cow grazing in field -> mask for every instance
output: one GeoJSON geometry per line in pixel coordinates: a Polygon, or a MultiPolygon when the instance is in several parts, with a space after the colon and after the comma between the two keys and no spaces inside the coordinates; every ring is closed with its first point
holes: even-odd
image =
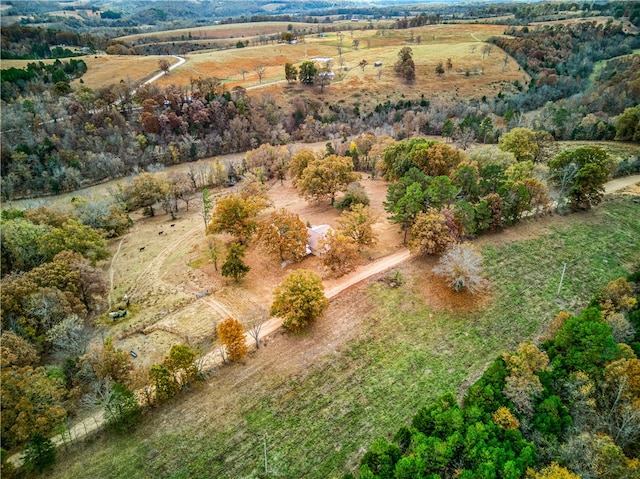
{"type": "Polygon", "coordinates": [[[163,235],[164,231],[161,231],[157,234],[162,235],[163,235]]]}
{"type": "Polygon", "coordinates": [[[171,224],[170,227],[175,227],[175,224],[171,224]]]}
{"type": "Polygon", "coordinates": [[[139,250],[141,252],[145,250],[145,249],[144,245],[143,247],[140,247],[139,250]]]}

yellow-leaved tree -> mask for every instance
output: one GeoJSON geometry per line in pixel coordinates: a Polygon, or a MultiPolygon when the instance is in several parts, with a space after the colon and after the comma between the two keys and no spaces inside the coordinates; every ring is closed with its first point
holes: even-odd
{"type": "Polygon", "coordinates": [[[321,279],[315,272],[301,269],[291,272],[274,292],[275,298],[271,308],[271,314],[284,318],[283,326],[288,329],[299,330],[321,315],[328,306],[328,300],[324,295],[324,286],[321,279]]]}
{"type": "Polygon", "coordinates": [[[258,226],[258,240],[266,251],[283,262],[288,261],[299,261],[306,255],[307,235],[308,237],[307,228],[298,215],[283,208],[270,214],[268,218],[260,222],[258,226]]]}
{"type": "Polygon", "coordinates": [[[227,357],[231,361],[235,362],[240,361],[246,356],[248,350],[244,333],[244,329],[241,323],[233,318],[230,317],[218,325],[217,331],[220,342],[224,345],[227,357]]]}

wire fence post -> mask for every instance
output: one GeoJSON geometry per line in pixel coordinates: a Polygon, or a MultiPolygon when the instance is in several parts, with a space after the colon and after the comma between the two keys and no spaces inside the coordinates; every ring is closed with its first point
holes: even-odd
{"type": "Polygon", "coordinates": [[[266,436],[265,436],[263,444],[264,448],[264,453],[265,471],[265,475],[268,475],[268,470],[267,453],[266,436]]]}
{"type": "Polygon", "coordinates": [[[560,293],[563,282],[564,277],[565,275],[567,264],[568,263],[564,263],[564,265],[560,281],[557,292],[557,295],[561,294],[560,293]]]}

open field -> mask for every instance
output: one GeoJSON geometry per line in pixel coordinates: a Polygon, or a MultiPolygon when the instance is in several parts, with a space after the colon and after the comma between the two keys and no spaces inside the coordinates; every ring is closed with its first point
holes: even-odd
{"type": "Polygon", "coordinates": [[[293,97],[302,96],[318,98],[347,106],[372,107],[387,100],[396,101],[402,98],[418,98],[423,94],[428,98],[435,94],[461,98],[493,96],[500,91],[509,91],[515,81],[526,83],[528,78],[515,61],[496,48],[487,56],[482,51],[483,41],[492,36],[502,34],[503,26],[458,24],[429,26],[407,30],[395,30],[383,31],[369,30],[344,33],[341,41],[337,33],[328,33],[325,37],[307,36],[305,42],[296,44],[276,44],[218,51],[205,51],[185,55],[187,62],[158,81],[160,85],[176,84],[188,85],[191,78],[204,77],[217,77],[229,88],[239,86],[272,96],[288,105],[293,97]],[[304,59],[331,58],[336,78],[321,94],[318,87],[305,87],[297,83],[289,85],[284,80],[284,66],[286,62],[298,64],[304,59]],[[399,50],[406,45],[412,49],[416,66],[416,82],[407,85],[397,77],[393,69],[399,50]],[[439,76],[434,72],[439,61],[445,65],[449,57],[452,61],[452,69],[439,76]],[[255,69],[260,66],[266,68],[261,84],[255,69]],[[364,68],[358,66],[363,59],[368,63],[364,68]],[[355,39],[360,43],[357,49],[352,45],[355,39]],[[382,62],[382,67],[374,67],[374,62],[382,62]]]}
{"type": "MultiPolygon", "coordinates": [[[[278,43],[236,49],[204,51],[185,55],[187,62],[157,81],[162,86],[173,84],[188,86],[192,78],[213,77],[220,79],[229,89],[238,86],[252,90],[254,94],[272,95],[282,107],[287,107],[294,97],[318,98],[348,108],[372,108],[379,103],[439,95],[463,99],[495,96],[500,91],[510,91],[515,81],[526,84],[529,78],[512,59],[495,47],[489,56],[482,52],[483,41],[493,36],[502,34],[504,27],[497,25],[465,24],[427,26],[405,30],[354,30],[341,32],[342,38],[336,33],[328,33],[324,36],[307,35],[304,41],[293,45],[278,43]],[[284,64],[288,62],[299,65],[304,59],[332,57],[331,66],[337,77],[321,94],[318,87],[305,87],[297,83],[289,85],[284,78],[284,64]],[[416,81],[408,85],[398,78],[393,69],[399,50],[406,45],[412,48],[416,67],[416,81]],[[435,73],[436,65],[441,61],[444,65],[450,57],[453,67],[440,76],[435,73]],[[258,79],[255,67],[265,67],[262,84],[258,79]],[[364,68],[358,66],[363,59],[368,63],[364,68]],[[374,67],[374,62],[382,62],[382,67],[374,67]],[[353,45],[354,39],[360,43],[358,49],[353,45]]],[[[83,77],[84,85],[95,89],[123,81],[138,84],[158,72],[158,56],[124,56],[88,55],[81,58],[87,63],[88,71],[83,77]]],[[[236,38],[270,28],[275,32],[286,31],[286,24],[279,22],[268,23],[223,25],[203,28],[221,31],[236,38]]],[[[23,67],[30,61],[20,60],[3,60],[3,68],[23,67]]],[[[73,86],[80,85],[77,79],[73,86]]]]}
{"type": "Polygon", "coordinates": [[[482,247],[490,290],[479,298],[452,294],[430,272],[434,260],[414,260],[399,268],[406,282],[396,290],[377,282],[353,288],[333,302],[326,316],[300,335],[280,334],[268,339],[268,345],[252,354],[245,363],[221,368],[200,388],[154,412],[132,435],[125,437],[101,437],[66,454],[48,477],[230,477],[259,477],[263,468],[263,440],[267,443],[270,475],[278,477],[340,477],[345,470],[354,468],[363,452],[375,437],[392,435],[400,423],[406,423],[419,407],[448,389],[456,391],[474,381],[497,353],[528,339],[535,339],[560,309],[572,311],[584,305],[593,293],[640,262],[640,246],[635,238],[640,225],[640,216],[631,197],[620,196],[587,213],[528,221],[504,234],[484,237],[476,243],[482,247]],[[562,291],[556,295],[563,262],[569,263],[562,291]]]}
{"type": "Polygon", "coordinates": [[[287,22],[256,22],[254,23],[236,23],[220,25],[211,25],[199,27],[180,29],[156,32],[150,32],[119,37],[118,39],[127,42],[133,42],[143,39],[153,39],[153,43],[160,41],[167,41],[171,39],[188,39],[190,32],[193,40],[202,39],[243,39],[247,37],[253,37],[261,35],[270,35],[282,33],[287,31],[287,26],[292,25],[298,32],[308,33],[319,32],[323,25],[311,23],[287,22]]]}
{"type": "MultiPolygon", "coordinates": [[[[75,89],[82,85],[93,89],[97,89],[124,81],[136,86],[160,71],[158,64],[159,58],[165,58],[172,64],[177,63],[177,58],[156,55],[144,56],[126,56],[104,55],[89,55],[74,57],[74,59],[82,59],[87,65],[87,71],[82,77],[82,84],[79,79],[71,82],[75,89]]],[[[54,58],[49,60],[2,60],[2,69],[15,68],[24,68],[29,63],[37,62],[52,63],[56,61],[54,58]]],[[[67,61],[70,59],[62,59],[59,61],[67,61]]]]}

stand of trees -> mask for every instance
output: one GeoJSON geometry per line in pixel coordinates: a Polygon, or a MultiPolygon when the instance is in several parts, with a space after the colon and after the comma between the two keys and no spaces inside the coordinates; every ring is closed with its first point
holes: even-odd
{"type": "Polygon", "coordinates": [[[481,477],[509,478],[532,477],[540,479],[590,477],[598,478],[635,477],[640,473],[640,388],[638,381],[640,374],[639,346],[640,316],[638,306],[640,290],[640,274],[636,274],[614,281],[579,314],[560,313],[550,327],[548,338],[539,345],[524,343],[513,353],[504,353],[491,364],[480,379],[470,387],[460,406],[451,393],[445,394],[429,405],[419,410],[408,426],[401,426],[391,441],[381,438],[373,442],[362,458],[357,478],[425,478],[448,477],[470,478],[481,477]]]}
{"type": "Polygon", "coordinates": [[[509,99],[509,108],[518,111],[532,110],[543,105],[547,102],[569,97],[585,89],[585,84],[597,61],[629,54],[640,46],[640,38],[636,35],[624,34],[622,25],[618,23],[599,24],[595,22],[586,22],[573,25],[562,24],[545,26],[535,29],[526,27],[508,30],[509,37],[495,38],[491,41],[514,57],[521,67],[531,75],[532,80],[526,91],[509,99]]]}

